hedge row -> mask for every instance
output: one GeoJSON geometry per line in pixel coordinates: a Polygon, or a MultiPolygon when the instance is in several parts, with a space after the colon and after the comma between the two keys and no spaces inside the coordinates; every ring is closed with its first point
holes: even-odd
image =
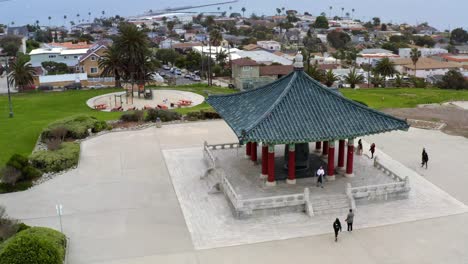
{"type": "Polygon", "coordinates": [[[45,172],[57,172],[65,170],[75,166],[78,164],[80,152],[80,144],[73,142],[65,142],[60,145],[59,149],[52,151],[41,150],[33,153],[29,158],[33,166],[45,172]]]}
{"type": "Polygon", "coordinates": [[[98,120],[94,117],[86,115],[79,115],[60,120],[52,123],[42,132],[41,137],[42,141],[46,141],[48,139],[56,138],[58,129],[64,130],[64,138],[79,139],[86,138],[89,134],[88,130],[91,129],[93,133],[96,133],[104,130],[109,129],[109,127],[106,122],[98,120]]]}
{"type": "Polygon", "coordinates": [[[39,264],[62,264],[65,256],[66,240],[65,235],[52,229],[40,227],[31,227],[20,232],[10,238],[0,245],[0,264],[26,264],[30,263],[39,264]]]}

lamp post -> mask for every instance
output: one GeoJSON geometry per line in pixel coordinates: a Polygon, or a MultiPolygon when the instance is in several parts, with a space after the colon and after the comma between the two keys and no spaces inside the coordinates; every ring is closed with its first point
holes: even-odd
{"type": "Polygon", "coordinates": [[[11,94],[9,82],[9,60],[7,56],[2,58],[5,58],[5,63],[6,81],[8,94],[9,110],[9,117],[12,118],[13,118],[14,114],[13,113],[13,107],[12,105],[11,94]]]}

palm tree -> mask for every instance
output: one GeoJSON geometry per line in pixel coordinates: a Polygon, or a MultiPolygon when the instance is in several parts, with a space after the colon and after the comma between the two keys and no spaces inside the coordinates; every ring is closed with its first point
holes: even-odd
{"type": "Polygon", "coordinates": [[[9,75],[7,77],[8,83],[12,86],[17,87],[18,91],[22,91],[25,87],[34,83],[34,77],[35,71],[29,62],[28,57],[24,56],[19,56],[15,61],[11,62],[9,67],[10,71],[9,75]]]}
{"type": "Polygon", "coordinates": [[[214,29],[209,33],[210,37],[210,39],[211,45],[215,46],[219,46],[221,42],[223,39],[222,35],[220,31],[216,29],[214,29]]]}
{"type": "Polygon", "coordinates": [[[104,18],[105,15],[105,11],[103,10],[102,9],[101,13],[104,18]]]}
{"type": "Polygon", "coordinates": [[[64,17],[64,27],[66,27],[66,25],[67,15],[64,15],[63,19],[64,17]]]}
{"type": "Polygon", "coordinates": [[[121,87],[121,73],[124,68],[121,54],[120,53],[116,46],[111,46],[105,51],[103,55],[98,62],[99,66],[102,70],[101,76],[106,77],[113,76],[115,79],[115,87],[121,87]]]}
{"type": "Polygon", "coordinates": [[[354,19],[354,15],[355,9],[353,7],[352,12],[352,19],[354,19]]]}
{"type": "Polygon", "coordinates": [[[331,12],[333,8],[332,6],[329,6],[329,10],[330,10],[329,15],[330,19],[332,15],[331,16],[331,12]]]}
{"type": "Polygon", "coordinates": [[[323,70],[322,70],[318,67],[318,63],[317,60],[314,64],[307,68],[307,74],[317,81],[321,82],[324,81],[325,74],[323,70]]]}
{"type": "Polygon", "coordinates": [[[284,14],[285,8],[285,7],[280,8],[282,9],[282,10],[284,14]]]}
{"type": "Polygon", "coordinates": [[[421,51],[420,51],[416,48],[412,48],[410,53],[410,57],[413,63],[414,67],[414,76],[416,76],[416,65],[418,61],[421,56],[421,51]]]}
{"type": "Polygon", "coordinates": [[[88,12],[88,22],[91,22],[91,12],[88,12]]]}
{"type": "Polygon", "coordinates": [[[362,83],[364,80],[365,79],[363,75],[359,74],[356,70],[356,68],[352,68],[347,76],[345,76],[345,82],[349,84],[350,84],[351,88],[355,89],[356,84],[362,83]]]}
{"type": "Polygon", "coordinates": [[[49,23],[49,28],[51,25],[51,21],[52,17],[50,16],[48,17],[49,23]]]}
{"type": "Polygon", "coordinates": [[[395,75],[396,73],[396,71],[394,67],[394,63],[387,58],[384,58],[378,62],[375,68],[375,72],[381,75],[384,79],[384,88],[386,85],[386,77],[395,75]]]}
{"type": "Polygon", "coordinates": [[[373,77],[370,78],[370,82],[374,85],[373,86],[377,88],[378,87],[383,84],[384,84],[385,81],[381,75],[377,73],[374,73],[373,77]]]}
{"type": "Polygon", "coordinates": [[[125,65],[124,77],[133,81],[135,80],[144,81],[144,77],[147,73],[146,63],[149,59],[150,55],[149,42],[147,35],[142,31],[139,30],[135,25],[126,23],[121,25],[119,28],[120,35],[115,39],[114,45],[121,57],[123,62],[122,65],[125,65]]]}
{"type": "Polygon", "coordinates": [[[345,12],[347,13],[345,14],[348,19],[350,17],[350,13],[349,12],[345,12]]]}
{"type": "Polygon", "coordinates": [[[276,12],[278,13],[279,16],[281,13],[281,9],[280,8],[276,8],[276,12]]]}
{"type": "Polygon", "coordinates": [[[245,7],[242,7],[241,10],[243,14],[243,19],[245,17],[245,13],[246,9],[245,7]]]}
{"type": "Polygon", "coordinates": [[[40,21],[38,20],[35,21],[37,27],[39,27],[40,21]]]}
{"type": "Polygon", "coordinates": [[[343,18],[344,7],[341,8],[342,12],[341,17],[343,18]]]}
{"type": "Polygon", "coordinates": [[[334,82],[338,80],[337,76],[335,75],[331,69],[327,71],[324,77],[324,82],[327,87],[331,87],[332,86],[334,82]]]}

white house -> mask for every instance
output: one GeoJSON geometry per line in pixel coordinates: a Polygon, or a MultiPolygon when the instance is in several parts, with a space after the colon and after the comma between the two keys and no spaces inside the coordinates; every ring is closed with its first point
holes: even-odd
{"type": "Polygon", "coordinates": [[[385,58],[399,58],[399,55],[393,54],[392,51],[387,50],[383,49],[363,49],[358,55],[356,62],[358,65],[367,64],[375,65],[376,63],[385,58]]]}
{"type": "MultiPolygon", "coordinates": [[[[441,54],[445,54],[449,53],[448,50],[440,48],[418,48],[418,49],[421,53],[421,57],[428,57],[441,54]]],[[[399,56],[402,58],[410,58],[411,54],[411,48],[400,48],[399,51],[399,56]]]]}
{"type": "Polygon", "coordinates": [[[169,49],[173,48],[173,45],[176,44],[180,43],[181,42],[176,40],[169,38],[167,39],[166,39],[160,42],[159,47],[162,49],[169,49]]]}
{"type": "Polygon", "coordinates": [[[281,49],[281,45],[280,43],[276,41],[271,40],[269,41],[257,41],[257,45],[262,48],[266,50],[273,51],[280,51],[281,49]]]}
{"type": "Polygon", "coordinates": [[[75,67],[79,62],[80,57],[88,52],[89,49],[76,49],[54,48],[41,48],[32,50],[29,54],[31,58],[31,65],[34,67],[40,67],[43,62],[50,61],[60,63],[64,63],[70,67],[75,67]]]}
{"type": "Polygon", "coordinates": [[[414,66],[412,59],[404,58],[392,60],[395,65],[395,69],[402,74],[406,74],[412,76],[416,75],[416,77],[423,78],[425,79],[430,76],[439,75],[443,75],[452,69],[459,69],[463,67],[459,64],[450,62],[439,61],[434,59],[422,57],[418,61],[414,66]]]}

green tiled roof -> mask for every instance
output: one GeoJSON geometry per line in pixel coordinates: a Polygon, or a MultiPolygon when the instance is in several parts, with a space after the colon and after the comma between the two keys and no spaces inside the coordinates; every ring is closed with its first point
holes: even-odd
{"type": "Polygon", "coordinates": [[[396,130],[406,130],[410,127],[405,121],[367,107],[346,98],[324,86],[310,77],[301,70],[295,70],[290,74],[263,87],[234,94],[209,96],[207,101],[224,119],[241,141],[269,142],[274,143],[290,143],[311,142],[352,138],[396,130]]]}

